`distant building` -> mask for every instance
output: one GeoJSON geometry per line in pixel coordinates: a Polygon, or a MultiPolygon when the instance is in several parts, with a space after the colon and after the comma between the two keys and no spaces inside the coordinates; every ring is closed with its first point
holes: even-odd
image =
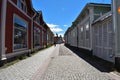
{"type": "Polygon", "coordinates": [[[61,36],[56,35],[54,38],[54,43],[59,44],[64,43],[64,40],[62,36],[60,35],[61,36]]]}

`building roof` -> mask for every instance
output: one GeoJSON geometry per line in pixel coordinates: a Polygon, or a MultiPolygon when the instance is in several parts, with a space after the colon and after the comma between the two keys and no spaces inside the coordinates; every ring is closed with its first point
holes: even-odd
{"type": "Polygon", "coordinates": [[[94,25],[96,22],[102,21],[107,18],[111,16],[112,16],[112,11],[108,11],[110,12],[106,13],[93,22],[94,25]]]}
{"type": "Polygon", "coordinates": [[[107,4],[99,3],[87,3],[78,16],[75,20],[74,22],[78,22],[76,21],[80,19],[79,18],[83,15],[81,14],[85,14],[84,13],[88,8],[89,7],[102,6],[111,7],[111,4],[107,4]]]}
{"type": "MultiPolygon", "coordinates": [[[[65,35],[74,28],[81,18],[81,17],[89,7],[104,6],[105,7],[111,7],[111,4],[107,4],[99,3],[87,3],[78,16],[75,20],[76,21],[72,22],[71,28],[70,26],[65,33],[65,35]]],[[[109,13],[108,12],[108,14],[109,14],[109,13]]],[[[107,15],[107,14],[106,13],[106,15],[107,15]]]]}

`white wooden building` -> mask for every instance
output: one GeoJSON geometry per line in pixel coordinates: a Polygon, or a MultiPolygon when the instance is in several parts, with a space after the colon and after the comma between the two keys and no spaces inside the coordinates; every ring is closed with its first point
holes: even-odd
{"type": "Polygon", "coordinates": [[[114,28],[112,24],[112,13],[111,11],[107,13],[99,18],[95,21],[94,22],[92,26],[93,36],[93,41],[92,39],[93,43],[93,55],[97,56],[105,60],[112,62],[116,61],[114,60],[115,56],[115,40],[114,36],[115,38],[114,33],[114,28]]]}

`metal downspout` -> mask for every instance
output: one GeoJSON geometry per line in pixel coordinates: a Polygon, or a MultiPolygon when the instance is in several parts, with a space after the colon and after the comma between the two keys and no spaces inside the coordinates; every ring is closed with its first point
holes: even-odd
{"type": "Polygon", "coordinates": [[[32,25],[31,32],[31,47],[32,53],[34,51],[33,47],[34,43],[33,44],[34,36],[33,38],[34,30],[34,26],[33,28],[34,24],[34,19],[33,19],[36,15],[36,11],[34,15],[33,14],[31,25],[32,25]]]}
{"type": "Polygon", "coordinates": [[[5,34],[6,20],[6,12],[7,4],[7,0],[2,0],[2,4],[1,17],[1,51],[0,60],[3,60],[1,61],[6,60],[6,54],[5,41],[5,34]]]}

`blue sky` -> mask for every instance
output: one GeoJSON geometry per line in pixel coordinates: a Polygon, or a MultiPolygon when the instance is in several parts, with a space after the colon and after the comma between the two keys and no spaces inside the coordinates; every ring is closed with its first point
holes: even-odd
{"type": "Polygon", "coordinates": [[[70,27],[74,21],[80,13],[81,11],[87,3],[91,2],[96,3],[111,3],[111,0],[32,0],[33,6],[35,9],[36,10],[40,10],[42,11],[44,20],[54,33],[55,35],[56,33],[63,36],[68,27],[70,27]]]}

